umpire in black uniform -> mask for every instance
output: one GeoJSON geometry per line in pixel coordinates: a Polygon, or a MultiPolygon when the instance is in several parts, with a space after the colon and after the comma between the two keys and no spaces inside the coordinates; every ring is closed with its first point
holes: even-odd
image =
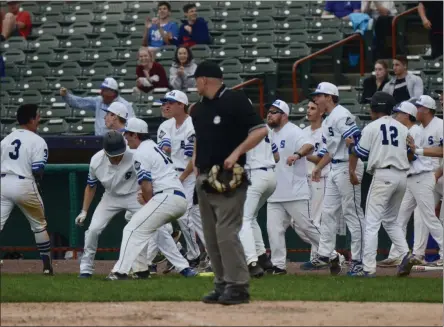
{"type": "Polygon", "coordinates": [[[215,276],[215,289],[202,299],[206,303],[237,304],[249,302],[249,273],[242,245],[238,237],[242,224],[243,210],[248,184],[246,179],[235,190],[225,193],[219,193],[207,185],[208,174],[213,165],[217,165],[226,170],[231,170],[236,163],[243,167],[246,161],[245,153],[257,145],[268,133],[267,129],[263,121],[251,104],[244,92],[229,89],[223,83],[223,75],[221,69],[216,63],[209,61],[204,61],[197,68],[194,75],[199,93],[202,97],[200,101],[196,103],[191,113],[196,135],[193,159],[197,179],[196,186],[207,250],[215,276]]]}

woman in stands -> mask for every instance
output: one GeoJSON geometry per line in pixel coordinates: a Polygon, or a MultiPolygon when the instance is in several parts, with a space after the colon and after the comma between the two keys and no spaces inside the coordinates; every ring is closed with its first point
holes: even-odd
{"type": "Polygon", "coordinates": [[[168,88],[168,81],[167,76],[165,70],[162,65],[154,61],[154,58],[151,52],[146,48],[142,48],[139,50],[138,57],[139,64],[136,68],[136,73],[137,77],[136,84],[137,88],[134,90],[137,92],[149,92],[155,88],[168,88]]]}
{"type": "Polygon", "coordinates": [[[172,89],[186,91],[187,88],[192,88],[196,87],[196,82],[193,76],[197,66],[193,59],[192,51],[188,47],[181,46],[176,49],[174,61],[170,69],[169,82],[172,89]]]}
{"type": "Polygon", "coordinates": [[[374,67],[375,70],[375,74],[365,79],[363,83],[363,92],[360,103],[362,104],[369,103],[369,99],[378,91],[382,91],[382,90],[385,85],[389,80],[388,69],[388,65],[386,61],[382,60],[377,60],[374,67]]]}

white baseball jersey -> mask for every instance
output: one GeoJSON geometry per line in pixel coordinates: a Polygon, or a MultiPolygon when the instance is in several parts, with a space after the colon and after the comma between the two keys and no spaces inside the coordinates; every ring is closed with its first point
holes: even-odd
{"type": "Polygon", "coordinates": [[[301,148],[305,144],[314,144],[307,137],[306,139],[304,132],[299,127],[292,123],[290,121],[278,131],[272,131],[271,136],[272,140],[277,144],[279,151],[280,159],[276,166],[276,175],[277,185],[275,190],[268,200],[268,202],[280,202],[309,199],[310,193],[308,185],[306,173],[307,171],[306,163],[307,161],[305,157],[296,161],[291,167],[287,163],[287,159],[301,148]]]}
{"type": "Polygon", "coordinates": [[[246,157],[246,162],[245,169],[271,168],[276,166],[273,154],[279,151],[276,145],[273,141],[271,136],[272,132],[270,128],[268,135],[254,148],[247,152],[246,157]]]}
{"type": "MultiPolygon", "coordinates": [[[[426,147],[432,147],[443,146],[443,120],[435,116],[429,123],[426,127],[421,126],[423,129],[423,133],[426,140],[426,147]]],[[[432,158],[433,170],[439,169],[442,165],[443,160],[439,158],[432,158]]]]}
{"type": "MultiPolygon", "coordinates": [[[[415,160],[410,163],[410,168],[407,174],[418,174],[424,172],[433,170],[433,163],[431,157],[419,156],[415,155],[415,160]]],[[[421,127],[417,125],[413,125],[409,130],[409,133],[412,137],[416,146],[422,148],[427,146],[427,140],[425,136],[421,127]]]]}
{"type": "Polygon", "coordinates": [[[194,149],[195,134],[194,127],[192,123],[192,119],[189,115],[178,129],[176,126],[176,122],[175,118],[168,119],[159,126],[157,136],[157,141],[159,148],[166,146],[171,147],[171,158],[176,169],[185,169],[192,157],[194,149]]]}
{"type": "Polygon", "coordinates": [[[1,142],[1,174],[11,174],[34,180],[33,171],[37,171],[45,167],[48,159],[48,148],[44,139],[35,133],[24,129],[17,129],[5,137],[1,142]]]}
{"type": "MultiPolygon", "coordinates": [[[[306,137],[311,140],[311,141],[314,145],[314,150],[312,154],[313,155],[318,155],[321,150],[323,146],[322,135],[322,126],[316,130],[312,130],[311,126],[308,126],[303,129],[303,133],[304,132],[306,137]]],[[[307,173],[310,177],[312,173],[312,172],[316,165],[313,163],[307,160],[307,173]]],[[[329,171],[330,171],[330,163],[323,168],[321,175],[322,177],[327,176],[329,171]]]]}
{"type": "Polygon", "coordinates": [[[137,173],[137,179],[139,184],[144,180],[151,181],[153,189],[153,194],[168,190],[176,190],[184,192],[183,186],[178,177],[171,159],[165,155],[165,153],[158,147],[156,143],[151,140],[146,140],[141,143],[135,152],[133,159],[134,159],[134,167],[137,173]]]}
{"type": "Polygon", "coordinates": [[[333,162],[338,161],[348,161],[349,159],[348,149],[344,140],[345,138],[352,137],[360,133],[359,129],[355,122],[355,118],[347,109],[340,105],[337,105],[332,111],[324,120],[322,126],[322,134],[324,143],[319,155],[323,156],[328,152],[333,162]]]}
{"type": "Polygon", "coordinates": [[[408,128],[390,116],[384,116],[370,123],[363,129],[361,138],[359,142],[355,147],[355,151],[360,155],[364,157],[368,157],[367,172],[373,175],[374,169],[385,168],[391,166],[401,170],[409,170],[410,166],[407,155],[407,145],[406,141],[408,134],[408,128]]]}
{"type": "Polygon", "coordinates": [[[139,186],[137,182],[136,173],[134,169],[134,161],[133,159],[134,151],[127,149],[120,163],[117,165],[112,165],[103,149],[101,150],[92,157],[90,163],[87,184],[92,187],[96,185],[99,181],[103,186],[106,193],[115,196],[122,196],[139,191],[139,186]]]}

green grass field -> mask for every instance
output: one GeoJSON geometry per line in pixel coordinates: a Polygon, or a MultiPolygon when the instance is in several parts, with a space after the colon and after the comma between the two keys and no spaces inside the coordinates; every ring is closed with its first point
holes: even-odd
{"type": "MultiPolygon", "coordinates": [[[[212,288],[212,278],[199,277],[186,279],[180,276],[154,276],[149,280],[105,281],[103,276],[97,276],[89,280],[78,279],[76,274],[63,274],[52,277],[30,274],[1,274],[1,302],[58,302],[155,301],[197,301],[212,288]]],[[[411,278],[381,277],[366,279],[345,277],[315,276],[302,276],[288,275],[286,276],[268,276],[251,282],[251,295],[253,300],[286,301],[294,300],[311,301],[414,302],[443,303],[443,281],[439,278],[411,278]]]]}

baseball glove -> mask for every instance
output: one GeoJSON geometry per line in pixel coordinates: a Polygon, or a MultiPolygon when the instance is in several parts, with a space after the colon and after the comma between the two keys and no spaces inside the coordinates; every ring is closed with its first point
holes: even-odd
{"type": "Polygon", "coordinates": [[[244,179],[244,168],[239,165],[240,164],[235,164],[232,170],[224,170],[218,165],[214,165],[211,169],[208,175],[207,181],[208,185],[218,192],[221,193],[229,192],[234,190],[241,185],[244,179]]]}

